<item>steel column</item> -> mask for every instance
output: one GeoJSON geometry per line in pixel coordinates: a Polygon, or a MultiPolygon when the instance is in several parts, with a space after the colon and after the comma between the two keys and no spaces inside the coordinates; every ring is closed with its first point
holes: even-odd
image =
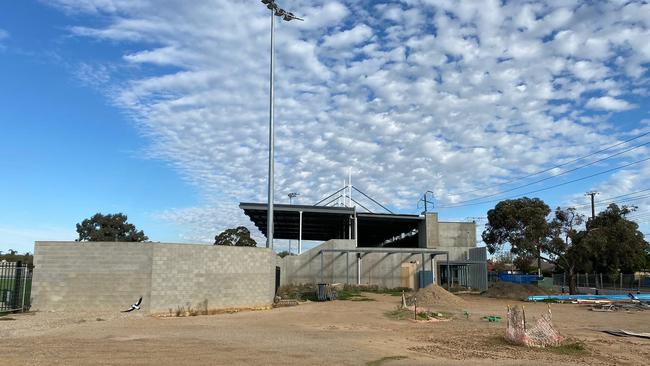
{"type": "Polygon", "coordinates": [[[299,247],[298,254],[301,254],[302,250],[302,211],[299,211],[299,247]]]}
{"type": "Polygon", "coordinates": [[[268,173],[268,207],[267,230],[267,240],[266,247],[273,249],[274,225],[273,219],[274,189],[274,16],[274,12],[271,10],[271,32],[270,63],[270,67],[269,118],[269,150],[268,173]]]}
{"type": "Polygon", "coordinates": [[[449,261],[449,253],[446,254],[447,264],[447,280],[448,290],[452,289],[451,288],[451,273],[449,261]]]}
{"type": "Polygon", "coordinates": [[[425,270],[426,269],[425,262],[425,254],[423,253],[421,253],[421,263],[422,263],[421,267],[420,278],[420,282],[419,286],[420,288],[424,288],[425,270]]]}
{"type": "Polygon", "coordinates": [[[354,232],[355,246],[359,247],[358,246],[358,219],[356,211],[356,207],[355,205],[354,212],[354,232]]]}

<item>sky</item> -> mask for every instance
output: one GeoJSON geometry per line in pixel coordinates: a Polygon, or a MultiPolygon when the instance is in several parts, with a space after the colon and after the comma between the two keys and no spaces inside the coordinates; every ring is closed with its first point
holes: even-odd
{"type": "MultiPolygon", "coordinates": [[[[598,211],[612,201],[639,206],[632,216],[650,234],[650,71],[650,5],[641,1],[582,2],[578,1],[318,1],[284,0],[279,4],[305,21],[276,21],[275,119],[276,123],[276,203],[286,203],[289,191],[300,194],[293,203],[312,204],[341,187],[350,169],[354,185],[396,212],[419,213],[418,200],[425,191],[432,191],[435,208],[443,221],[477,219],[480,233],[487,211],[501,199],[526,196],[541,198],[552,207],[574,206],[589,213],[587,191],[597,191],[598,211]]],[[[266,202],[268,132],[270,13],[258,0],[53,0],[45,1],[7,1],[0,4],[0,248],[32,252],[35,240],[75,240],[75,224],[97,213],[123,212],[155,242],[211,243],[222,229],[246,224],[263,244],[260,234],[237,206],[240,201],[266,202]]],[[[287,249],[283,240],[275,250],[287,249]]]]}

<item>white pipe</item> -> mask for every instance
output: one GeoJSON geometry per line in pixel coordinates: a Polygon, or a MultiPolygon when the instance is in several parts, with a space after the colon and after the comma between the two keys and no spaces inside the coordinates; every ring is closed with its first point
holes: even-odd
{"type": "Polygon", "coordinates": [[[361,255],[359,252],[357,255],[357,285],[360,285],[361,283],[361,255]]]}

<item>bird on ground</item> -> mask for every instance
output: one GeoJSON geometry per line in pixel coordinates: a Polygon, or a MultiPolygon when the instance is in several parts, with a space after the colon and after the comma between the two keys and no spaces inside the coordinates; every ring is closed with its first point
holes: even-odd
{"type": "Polygon", "coordinates": [[[124,312],[130,312],[135,310],[139,310],[142,302],[142,297],[140,297],[138,301],[134,304],[132,304],[130,308],[127,310],[121,311],[124,312]]]}

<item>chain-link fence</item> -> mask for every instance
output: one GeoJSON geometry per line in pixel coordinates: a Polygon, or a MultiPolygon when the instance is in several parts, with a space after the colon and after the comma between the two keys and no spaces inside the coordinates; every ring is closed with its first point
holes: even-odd
{"type": "MultiPolygon", "coordinates": [[[[575,275],[577,288],[591,288],[627,292],[650,292],[650,275],[644,274],[617,274],[613,275],[609,274],[587,273],[579,273],[575,275]]],[[[569,285],[569,276],[565,273],[553,275],[553,285],[568,289],[569,285]]]]}

